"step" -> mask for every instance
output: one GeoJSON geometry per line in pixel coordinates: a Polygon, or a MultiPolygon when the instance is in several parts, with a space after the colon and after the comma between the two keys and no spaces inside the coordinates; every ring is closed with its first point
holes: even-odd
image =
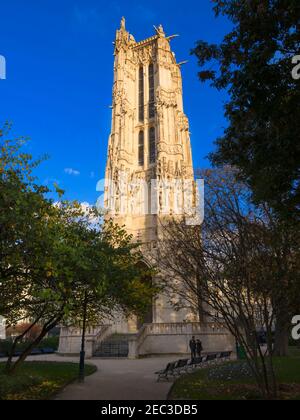
{"type": "Polygon", "coordinates": [[[122,358],[128,358],[128,352],[126,353],[115,353],[117,354],[109,353],[95,352],[93,356],[93,357],[102,358],[115,358],[113,359],[122,358]]]}
{"type": "Polygon", "coordinates": [[[128,349],[123,349],[111,351],[106,351],[102,349],[100,349],[94,353],[94,356],[99,357],[128,357],[128,349]]]}
{"type": "Polygon", "coordinates": [[[115,334],[106,338],[98,347],[94,353],[94,357],[113,358],[124,357],[128,357],[129,350],[129,346],[128,342],[131,334],[115,334]]]}
{"type": "Polygon", "coordinates": [[[104,342],[108,342],[106,341],[113,342],[128,342],[128,341],[131,336],[131,334],[113,334],[105,339],[104,342]]]}

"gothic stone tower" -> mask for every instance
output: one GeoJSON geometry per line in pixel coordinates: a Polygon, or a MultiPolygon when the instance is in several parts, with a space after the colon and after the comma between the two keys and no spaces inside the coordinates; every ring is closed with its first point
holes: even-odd
{"type": "Polygon", "coordinates": [[[182,88],[182,81],[180,68],[170,47],[170,37],[166,37],[161,25],[156,31],[156,35],[139,42],[125,30],[125,21],[123,17],[120,30],[116,33],[112,117],[112,126],[109,140],[106,178],[109,182],[105,192],[105,205],[117,223],[126,226],[127,230],[144,243],[149,245],[155,243],[157,236],[157,217],[162,214],[166,215],[165,205],[168,200],[167,213],[172,214],[175,206],[170,191],[150,191],[151,180],[166,181],[193,179],[193,173],[188,120],[183,111],[182,88]]]}
{"type": "MultiPolygon", "coordinates": [[[[109,139],[106,173],[105,200],[109,218],[113,218],[114,222],[126,228],[136,241],[140,241],[146,264],[156,251],[157,240],[160,236],[160,220],[177,215],[187,215],[186,209],[193,207],[193,194],[174,194],[174,181],[179,184],[179,193],[183,183],[193,184],[193,173],[188,120],[183,111],[182,86],[181,70],[170,47],[170,41],[173,37],[167,37],[161,25],[157,30],[155,35],[138,43],[125,29],[125,19],[122,19],[121,28],[116,32],[111,135],[109,139]],[[154,189],[149,187],[154,179],[154,189]]],[[[227,332],[222,332],[199,323],[196,315],[187,310],[175,311],[167,296],[161,295],[154,301],[148,316],[142,320],[121,318],[112,324],[110,320],[90,331],[86,341],[86,351],[89,356],[96,354],[95,350],[112,334],[120,333],[129,335],[129,357],[168,353],[189,353],[188,342],[192,335],[201,338],[205,351],[228,350],[232,348],[227,332]]],[[[78,353],[80,349],[81,329],[65,327],[61,330],[59,352],[65,354],[78,353]]]]}
{"type": "MultiPolygon", "coordinates": [[[[108,210],[108,215],[121,226],[125,225],[127,230],[137,240],[142,241],[145,255],[155,251],[156,241],[159,234],[158,218],[175,214],[176,198],[170,186],[162,188],[158,183],[179,180],[193,180],[193,172],[188,120],[183,110],[181,66],[176,62],[175,55],[171,50],[170,41],[173,36],[167,38],[161,25],[157,30],[155,35],[138,43],[125,27],[125,18],[121,22],[121,28],[116,32],[113,95],[111,134],[109,140],[106,173],[105,206],[108,210]],[[157,182],[151,190],[153,180],[157,182]]],[[[187,313],[175,313],[163,297],[154,304],[152,315],[152,322],[179,322],[186,320],[187,313]]]]}

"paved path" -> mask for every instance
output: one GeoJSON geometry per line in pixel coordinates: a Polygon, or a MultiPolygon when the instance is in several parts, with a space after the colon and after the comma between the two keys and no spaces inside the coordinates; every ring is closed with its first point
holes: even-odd
{"type": "MultiPolygon", "coordinates": [[[[96,365],[98,369],[96,373],[86,378],[84,384],[74,383],[67,386],[56,398],[58,400],[155,400],[165,400],[173,382],[164,381],[157,383],[154,372],[165,367],[168,362],[177,359],[173,357],[155,357],[135,360],[121,359],[91,359],[86,362],[96,365]]],[[[78,362],[78,358],[74,358],[53,355],[49,356],[38,356],[28,360],[67,361],[78,362]]]]}

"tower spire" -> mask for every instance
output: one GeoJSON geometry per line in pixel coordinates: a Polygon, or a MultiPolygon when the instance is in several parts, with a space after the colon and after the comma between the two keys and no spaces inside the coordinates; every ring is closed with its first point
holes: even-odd
{"type": "Polygon", "coordinates": [[[120,28],[126,30],[126,20],[124,16],[123,16],[121,20],[121,24],[120,28]]]}
{"type": "Polygon", "coordinates": [[[165,37],[165,32],[163,27],[161,23],[158,27],[154,26],[155,30],[158,36],[159,35],[161,37],[165,37]]]}

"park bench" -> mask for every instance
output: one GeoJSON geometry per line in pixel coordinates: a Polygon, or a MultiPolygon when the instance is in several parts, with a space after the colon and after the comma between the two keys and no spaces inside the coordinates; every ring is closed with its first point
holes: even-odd
{"type": "Polygon", "coordinates": [[[224,362],[224,360],[230,359],[232,352],[228,351],[229,352],[222,352],[214,354],[211,354],[207,356],[207,362],[210,364],[216,364],[224,362]]]}
{"type": "Polygon", "coordinates": [[[232,352],[228,351],[226,352],[212,353],[204,356],[193,358],[195,359],[180,359],[177,361],[167,364],[166,368],[160,371],[154,373],[158,375],[157,382],[162,378],[169,380],[169,376],[173,376],[179,375],[183,372],[187,373],[190,369],[192,370],[198,368],[196,367],[204,368],[208,366],[216,364],[225,360],[230,359],[232,352]]]}
{"type": "Polygon", "coordinates": [[[232,352],[230,351],[226,351],[228,352],[222,352],[221,354],[221,358],[224,359],[230,359],[230,358],[232,354],[232,352]]]}
{"type": "Polygon", "coordinates": [[[203,362],[206,357],[207,356],[203,356],[201,357],[197,357],[192,360],[192,364],[193,368],[195,368],[201,366],[203,362]]]}
{"type": "Polygon", "coordinates": [[[177,362],[172,362],[167,364],[166,368],[160,371],[154,373],[158,375],[157,382],[162,378],[168,379],[170,375],[173,376],[175,375],[175,371],[176,365],[177,362]]]}
{"type": "Polygon", "coordinates": [[[186,366],[186,370],[188,373],[189,369],[193,370],[196,366],[197,362],[197,359],[200,359],[198,358],[194,359],[189,359],[186,366]]]}
{"type": "Polygon", "coordinates": [[[212,364],[215,363],[215,362],[217,358],[217,353],[212,353],[214,354],[208,354],[206,359],[206,363],[208,364],[212,364]]]}
{"type": "Polygon", "coordinates": [[[188,359],[181,359],[177,361],[170,363],[167,364],[166,368],[157,372],[154,373],[158,376],[157,381],[159,382],[160,378],[164,378],[168,380],[169,376],[173,376],[180,375],[183,371],[188,372],[189,369],[193,369],[196,365],[197,363],[200,364],[203,358],[201,357],[202,358],[192,359],[194,360],[188,359]]]}
{"type": "Polygon", "coordinates": [[[176,362],[175,368],[175,372],[180,375],[182,371],[186,371],[187,370],[187,366],[188,366],[189,359],[180,359],[180,360],[176,362]]]}

